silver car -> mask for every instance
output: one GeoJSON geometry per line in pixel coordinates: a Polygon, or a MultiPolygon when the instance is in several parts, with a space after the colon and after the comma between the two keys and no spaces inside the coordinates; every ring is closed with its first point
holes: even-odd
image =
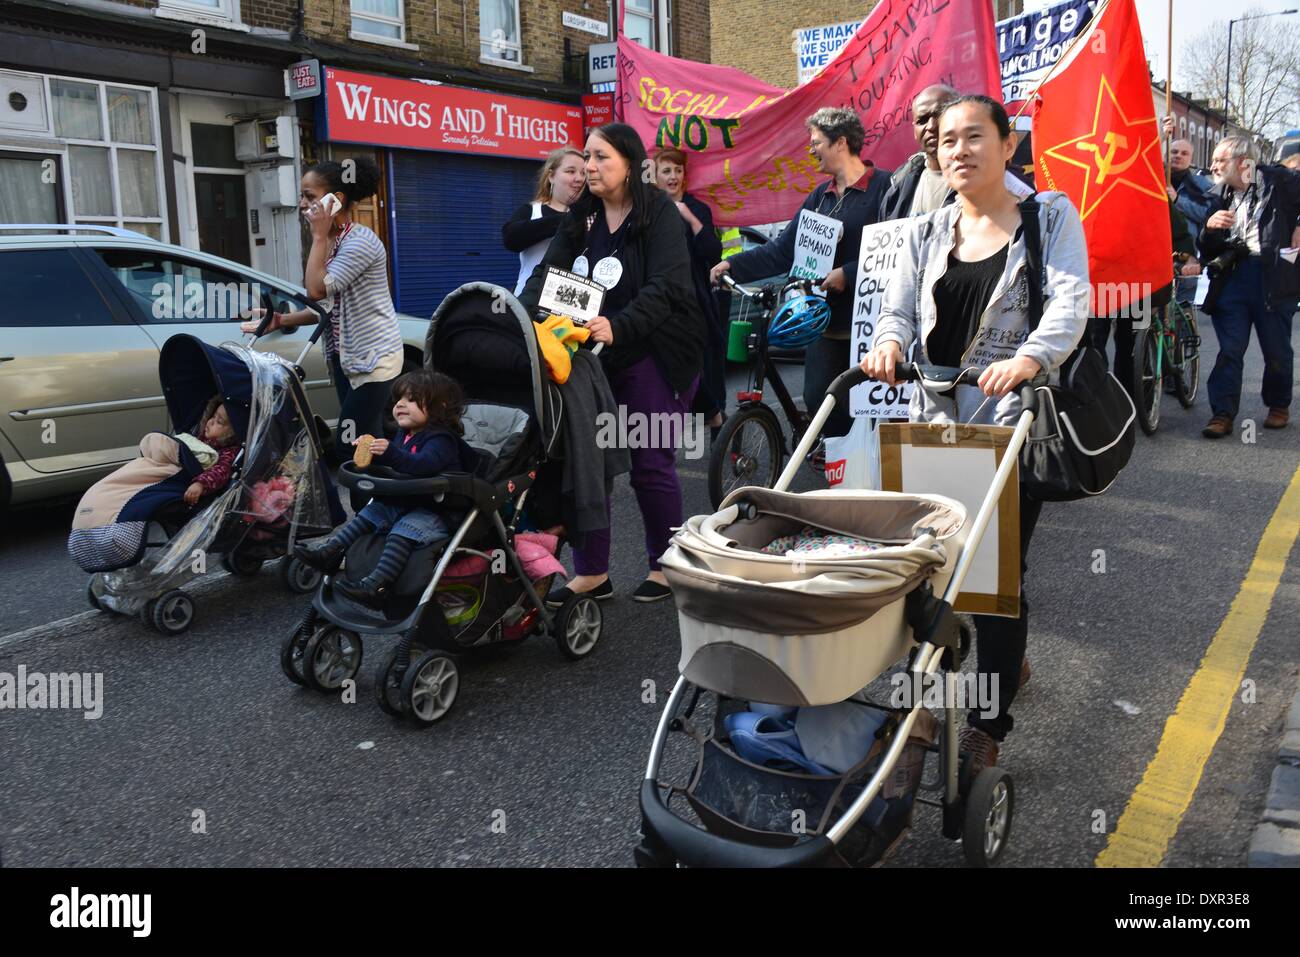
{"type": "MultiPolygon", "coordinates": [[[[0,226],[0,506],[80,493],[135,454],[142,434],[169,428],[158,378],[159,349],[170,336],[185,332],[213,344],[244,339],[236,323],[248,309],[266,303],[300,309],[308,301],[303,287],[218,257],[165,243],[121,228],[88,226],[0,226]]],[[[307,394],[314,411],[332,425],[338,417],[338,403],[319,343],[304,360],[307,394]]],[[[296,360],[311,332],[310,326],[264,336],[255,347],[296,360]]],[[[429,321],[399,315],[409,368],[419,365],[429,321]]]]}

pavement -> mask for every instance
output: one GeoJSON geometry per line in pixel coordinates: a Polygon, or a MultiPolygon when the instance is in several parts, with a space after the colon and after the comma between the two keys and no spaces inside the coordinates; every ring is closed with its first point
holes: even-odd
{"type": "Polygon", "coordinates": [[[1298,687],[1282,729],[1282,739],[1264,803],[1264,809],[1249,846],[1247,864],[1251,867],[1300,867],[1300,689],[1298,687]]]}
{"type": "MultiPolygon", "coordinates": [[[[186,636],[166,639],[131,620],[86,610],[85,580],[64,551],[71,507],[49,506],[10,515],[0,549],[0,673],[73,672],[103,675],[103,715],[92,721],[72,709],[0,710],[0,859],[8,866],[629,866],[639,820],[636,793],[660,710],[677,675],[678,639],[672,603],[635,604],[626,597],[646,571],[639,515],[624,481],[615,492],[612,577],[620,596],[604,604],[605,636],[590,658],[571,664],[543,637],[465,662],[458,704],[428,731],[386,717],[371,701],[372,673],[386,645],[368,638],[355,704],[297,688],[279,672],[278,645],[301,615],[306,599],[286,593],[268,571],[249,581],[215,573],[193,586],[198,618],[186,636]]],[[[1300,428],[1258,433],[1255,442],[1202,440],[1198,432],[1209,415],[1203,395],[1189,412],[1166,397],[1160,432],[1138,440],[1133,459],[1116,486],[1099,500],[1047,506],[1034,538],[1026,587],[1032,606],[1029,649],[1034,679],[1011,707],[1017,723],[998,760],[1013,774],[1017,801],[1005,867],[1091,867],[1102,854],[1169,741],[1171,722],[1256,567],[1255,553],[1300,462],[1300,428]]],[[[1278,862],[1297,829],[1294,784],[1300,716],[1293,701],[1300,676],[1294,622],[1300,618],[1300,561],[1282,554],[1269,605],[1243,636],[1242,674],[1252,692],[1221,697],[1224,717],[1166,844],[1152,858],[1163,867],[1232,867],[1278,862]]],[[[961,850],[940,835],[937,813],[924,807],[889,867],[960,866],[961,850]]],[[[686,515],[707,509],[704,462],[680,461],[686,515]]],[[[1242,416],[1257,415],[1261,359],[1254,348],[1248,360],[1242,416]]],[[[793,393],[801,392],[798,367],[784,366],[793,393]]],[[[796,487],[811,488],[818,480],[805,468],[796,487]]]]}

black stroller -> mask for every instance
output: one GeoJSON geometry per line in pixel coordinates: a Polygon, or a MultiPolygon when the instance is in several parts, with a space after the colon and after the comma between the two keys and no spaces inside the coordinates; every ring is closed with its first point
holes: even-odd
{"type": "Polygon", "coordinates": [[[190,335],[175,335],[165,342],[160,353],[159,376],[173,429],[187,433],[195,428],[210,397],[220,396],[242,448],[226,488],[196,513],[178,497],[197,467],[190,450],[179,447],[179,472],[136,495],[112,526],[73,533],[68,546],[76,561],[93,574],[87,589],[92,607],[121,614],[138,614],[145,624],[169,636],[187,631],[194,619],[194,602],[181,586],[207,570],[208,556],[220,555],[221,564],[236,577],[253,577],[267,561],[278,560],[281,581],[292,593],[306,594],[316,587],[320,575],[291,555],[295,541],[327,533],[343,516],[335,487],[322,461],[321,421],[312,414],[301,383],[301,367],[230,342],[216,348],[190,335]],[[142,510],[149,501],[159,501],[157,509],[142,510]]]}
{"type": "MultiPolygon", "coordinates": [[[[601,636],[602,614],[596,600],[577,594],[554,612],[542,600],[554,575],[531,581],[515,547],[527,497],[545,464],[559,454],[562,396],[542,368],[533,320],[508,291],[488,283],[469,283],[450,293],[433,314],[425,352],[425,364],[458,379],[466,398],[464,441],[479,454],[475,473],[412,478],[374,464],[362,471],[349,461],[340,468],[339,481],[348,488],[369,495],[422,500],[466,515],[448,538],[414,551],[386,598],[374,608],[352,602],[333,589],[333,575],[325,577],[298,628],[282,644],[281,665],[289,680],[324,693],[336,692],[357,674],[363,657],[362,634],[394,636],[397,643],[375,671],[375,697],[382,711],[428,726],[448,714],[459,692],[458,656],[468,651],[518,642],[534,633],[551,633],[565,659],[578,660],[593,652],[601,636]],[[487,567],[463,577],[447,575],[455,561],[477,555],[487,567]]],[[[384,534],[364,536],[349,547],[339,574],[358,582],[374,568],[384,547],[384,534]]]]}

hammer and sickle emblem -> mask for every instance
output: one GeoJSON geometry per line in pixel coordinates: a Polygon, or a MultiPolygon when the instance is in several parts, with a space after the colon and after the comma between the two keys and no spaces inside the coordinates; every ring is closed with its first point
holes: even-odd
{"type": "Polygon", "coordinates": [[[1134,150],[1126,161],[1116,166],[1114,160],[1116,149],[1121,149],[1127,146],[1127,137],[1122,134],[1107,132],[1104,138],[1107,149],[1104,156],[1096,143],[1082,142],[1076,144],[1079,149],[1093,152],[1097,166],[1096,185],[1101,185],[1108,175],[1119,175],[1126,171],[1138,158],[1138,151],[1134,150]]]}

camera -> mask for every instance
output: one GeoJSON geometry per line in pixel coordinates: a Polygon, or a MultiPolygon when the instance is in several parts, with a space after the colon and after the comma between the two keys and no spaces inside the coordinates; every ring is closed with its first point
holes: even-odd
{"type": "Polygon", "coordinates": [[[1246,243],[1240,240],[1230,240],[1222,253],[1206,264],[1206,270],[1211,280],[1217,279],[1221,275],[1225,276],[1230,273],[1237,264],[1249,256],[1249,251],[1246,243]]]}

